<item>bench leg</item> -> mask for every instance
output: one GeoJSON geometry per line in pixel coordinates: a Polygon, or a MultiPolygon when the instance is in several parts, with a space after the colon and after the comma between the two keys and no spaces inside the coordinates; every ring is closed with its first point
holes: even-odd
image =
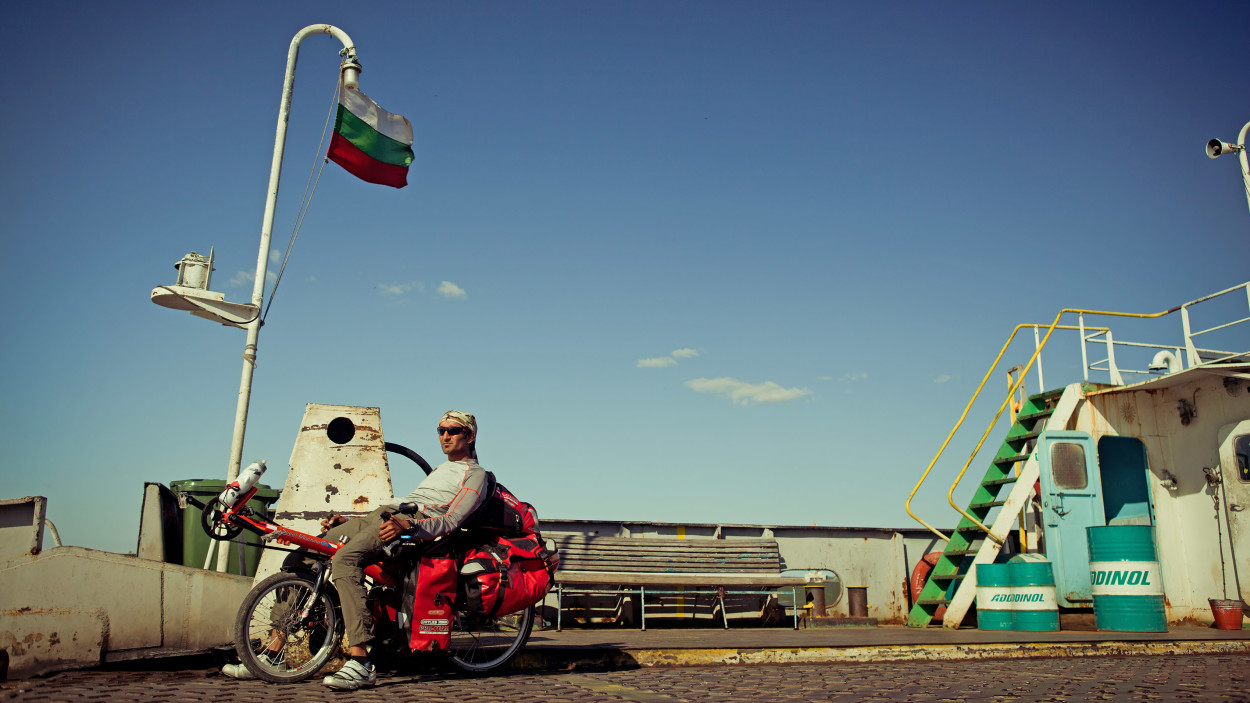
{"type": "Polygon", "coordinates": [[[645,586],[639,586],[641,619],[641,630],[646,631],[645,594],[645,586]]]}
{"type": "Polygon", "coordinates": [[[562,631],[562,584],[557,584],[556,588],[557,594],[557,632],[562,631]]]}
{"type": "Polygon", "coordinates": [[[794,614],[794,629],[799,630],[799,620],[798,615],[800,607],[798,605],[797,587],[792,586],[792,594],[794,614]]]}
{"type": "Polygon", "coordinates": [[[717,597],[722,611],[723,629],[727,630],[729,629],[729,625],[727,617],[727,609],[724,598],[725,590],[723,587],[718,587],[717,592],[717,597]]]}

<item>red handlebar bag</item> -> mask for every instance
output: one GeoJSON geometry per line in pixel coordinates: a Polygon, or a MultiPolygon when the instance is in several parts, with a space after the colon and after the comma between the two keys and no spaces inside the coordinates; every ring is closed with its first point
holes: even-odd
{"type": "Polygon", "coordinates": [[[447,649],[450,637],[457,583],[457,565],[455,559],[438,557],[422,557],[416,567],[411,570],[405,579],[402,609],[409,612],[410,633],[409,644],[412,651],[434,651],[447,649]]]}

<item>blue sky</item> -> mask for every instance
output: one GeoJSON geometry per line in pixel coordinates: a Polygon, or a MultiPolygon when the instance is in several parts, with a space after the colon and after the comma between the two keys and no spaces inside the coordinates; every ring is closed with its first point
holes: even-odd
{"type": "MultiPolygon", "coordinates": [[[[441,411],[458,407],[479,415],[481,461],[548,517],[912,527],[901,505],[1015,324],[1048,321],[1064,306],[1152,313],[1247,280],[1250,219],[1235,160],[1208,161],[1201,148],[1211,136],[1231,141],[1250,116],[1246,44],[1250,7],[1243,3],[634,2],[511,2],[325,3],[34,3],[10,8],[10,108],[4,111],[1,292],[8,301],[0,390],[3,496],[43,495],[65,542],[126,552],[134,547],[143,482],[225,477],[245,333],[151,304],[149,290],[175,281],[173,263],[190,251],[217,251],[213,288],[240,303],[250,297],[287,45],[300,27],[327,21],[351,34],[364,67],[360,86],[386,109],[409,116],[417,138],[408,187],[399,191],[357,181],[333,164],[325,169],[262,334],[244,460],[267,458],[278,487],[306,402],[380,406],[386,438],[438,458],[433,426],[441,411]]],[[[337,80],[337,41],[316,35],[302,47],[273,246],[285,248],[337,80]]],[[[943,488],[924,489],[915,506],[939,524],[953,524],[943,488]]],[[[1073,341],[1068,355],[1046,363],[1047,386],[1080,378],[1073,341]]],[[[1178,341],[1179,321],[1170,321],[1144,341],[1178,341]]],[[[396,491],[407,492],[420,477],[403,465],[395,474],[396,491]]],[[[951,449],[960,464],[975,437],[951,449]]]]}

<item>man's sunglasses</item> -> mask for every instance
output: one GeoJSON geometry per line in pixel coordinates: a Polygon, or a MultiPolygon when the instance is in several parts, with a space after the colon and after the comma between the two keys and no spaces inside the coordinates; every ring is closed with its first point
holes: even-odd
{"type": "Polygon", "coordinates": [[[440,426],[436,428],[439,435],[448,434],[448,435],[457,436],[463,433],[468,432],[468,428],[462,427],[444,427],[440,426]]]}

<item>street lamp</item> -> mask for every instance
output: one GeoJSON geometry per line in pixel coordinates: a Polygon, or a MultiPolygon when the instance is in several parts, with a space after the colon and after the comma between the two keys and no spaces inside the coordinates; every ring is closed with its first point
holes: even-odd
{"type": "MultiPolygon", "coordinates": [[[[212,267],[212,252],[207,259],[193,252],[179,262],[179,277],[177,285],[156,287],[151,294],[153,302],[166,307],[188,311],[195,315],[227,325],[242,328],[247,332],[242,371],[226,481],[232,481],[237,477],[240,469],[261,320],[260,315],[266,278],[270,242],[273,226],[299,47],[306,38],[316,34],[330,34],[342,43],[340,72],[343,86],[352,90],[357,87],[361,68],[352,39],[339,28],[326,24],[307,26],[295,35],[290,44],[276,130],[275,142],[267,191],[253,291],[250,303],[227,303],[222,294],[208,290],[212,267]]],[[[228,542],[219,543],[217,571],[226,571],[228,542]]]]}
{"type": "Polygon", "coordinates": [[[1239,157],[1247,199],[1248,207],[1250,207],[1250,165],[1245,146],[1247,134],[1250,129],[1250,121],[1241,130],[1238,136],[1236,144],[1230,144],[1217,139],[1210,139],[1206,145],[1206,153],[1210,159],[1215,159],[1226,154],[1237,153],[1239,157]]]}

